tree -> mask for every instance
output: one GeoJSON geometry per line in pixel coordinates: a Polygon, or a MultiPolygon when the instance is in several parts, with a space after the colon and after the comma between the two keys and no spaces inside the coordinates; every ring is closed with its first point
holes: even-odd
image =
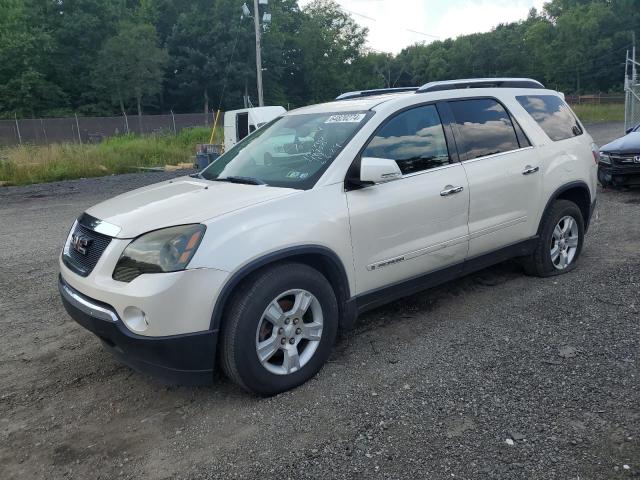
{"type": "Polygon", "coordinates": [[[51,67],[50,55],[54,44],[52,38],[40,28],[30,22],[25,5],[17,0],[0,0],[0,7],[0,63],[0,116],[36,116],[48,110],[64,107],[67,97],[58,85],[49,80],[46,73],[51,67]]]}
{"type": "MultiPolygon", "coordinates": [[[[256,98],[254,32],[252,19],[240,20],[242,0],[33,0],[0,0],[0,116],[27,115],[57,115],[75,112],[103,115],[125,110],[128,104],[156,112],[172,109],[177,112],[242,107],[245,88],[250,97],[256,98]]],[[[315,0],[301,10],[298,0],[268,0],[273,21],[263,31],[263,75],[266,103],[295,106],[329,100],[344,91],[371,88],[419,85],[428,81],[476,76],[530,76],[567,93],[621,90],[625,55],[634,31],[640,41],[640,11],[637,0],[549,0],[541,13],[533,9],[525,20],[497,26],[492,31],[408,46],[396,55],[371,51],[365,47],[367,31],[333,0],[315,0]]]]}
{"type": "Polygon", "coordinates": [[[115,36],[106,41],[99,53],[99,58],[94,73],[94,84],[104,92],[108,92],[113,101],[118,103],[121,111],[125,113],[125,104],[131,100],[135,100],[138,116],[142,116],[142,104],[143,98],[152,96],[161,92],[164,73],[164,68],[168,60],[167,52],[159,48],[155,28],[149,24],[139,24],[128,22],[123,22],[115,36]]]}
{"type": "Polygon", "coordinates": [[[304,9],[305,19],[302,25],[298,39],[301,51],[301,59],[303,71],[301,87],[310,91],[306,101],[314,102],[325,101],[346,90],[355,90],[360,83],[360,79],[354,78],[350,67],[362,54],[368,30],[358,25],[349,14],[342,10],[338,4],[331,0],[315,0],[304,9]]]}
{"type": "Polygon", "coordinates": [[[306,18],[300,9],[297,0],[278,0],[270,2],[273,22],[265,27],[262,37],[263,56],[262,55],[265,104],[301,106],[307,104],[307,92],[302,88],[303,78],[302,52],[300,38],[302,26],[306,18]]]}
{"type": "Polygon", "coordinates": [[[241,101],[245,82],[255,83],[255,68],[251,68],[251,61],[256,62],[252,52],[253,42],[253,28],[249,21],[240,22],[241,11],[238,2],[233,0],[197,0],[189,3],[188,7],[180,14],[171,34],[167,40],[167,47],[171,56],[170,71],[166,85],[170,104],[175,108],[185,110],[204,109],[205,114],[209,112],[211,99],[217,102],[221,97],[223,88],[226,83],[223,105],[238,105],[241,101]]]}
{"type": "Polygon", "coordinates": [[[92,71],[104,41],[115,34],[120,22],[132,16],[135,11],[132,5],[122,0],[22,0],[29,23],[32,27],[41,29],[50,39],[50,49],[47,53],[48,61],[44,74],[47,79],[65,92],[66,101],[64,107],[70,110],[96,114],[106,113],[99,107],[100,99],[92,87],[92,71]]]}

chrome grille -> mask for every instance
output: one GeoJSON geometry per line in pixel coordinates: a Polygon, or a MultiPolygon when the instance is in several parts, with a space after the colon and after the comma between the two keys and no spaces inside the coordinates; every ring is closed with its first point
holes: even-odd
{"type": "Polygon", "coordinates": [[[610,155],[612,162],[616,165],[624,166],[635,165],[640,167],[640,151],[639,153],[625,154],[614,154],[610,155]],[[635,159],[638,158],[638,161],[635,159]]]}
{"type": "Polygon", "coordinates": [[[89,229],[79,223],[77,223],[69,236],[63,252],[63,260],[66,266],[79,275],[87,277],[90,274],[105,250],[111,241],[111,237],[106,236],[89,229]],[[74,236],[76,237],[78,244],[74,247],[74,236]],[[84,253],[80,252],[84,249],[84,253]]]}

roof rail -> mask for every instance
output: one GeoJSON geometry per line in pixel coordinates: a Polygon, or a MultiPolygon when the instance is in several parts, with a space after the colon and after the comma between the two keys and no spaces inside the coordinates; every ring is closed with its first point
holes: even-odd
{"type": "Polygon", "coordinates": [[[397,88],[392,88],[376,89],[357,91],[347,92],[342,94],[338,96],[335,100],[343,100],[377,95],[395,93],[408,92],[413,91],[417,91],[419,87],[399,87],[397,88]]]}
{"type": "Polygon", "coordinates": [[[525,78],[476,78],[472,79],[464,79],[441,81],[430,82],[417,89],[416,93],[421,93],[448,90],[456,89],[477,88],[524,88],[541,89],[545,88],[541,83],[536,80],[525,78]]]}

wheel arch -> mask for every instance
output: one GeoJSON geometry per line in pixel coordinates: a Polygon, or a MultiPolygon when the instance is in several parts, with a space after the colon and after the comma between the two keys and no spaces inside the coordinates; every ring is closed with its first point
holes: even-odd
{"type": "Polygon", "coordinates": [[[267,254],[246,264],[232,275],[222,288],[213,309],[210,326],[211,330],[218,330],[221,326],[224,314],[235,289],[240,283],[259,271],[272,265],[286,261],[294,261],[308,265],[317,270],[325,276],[335,292],[340,313],[339,328],[349,328],[353,325],[356,315],[355,302],[351,301],[349,282],[346,270],[338,255],[329,248],[318,245],[306,245],[290,247],[267,254]]]}
{"type": "Polygon", "coordinates": [[[541,215],[537,233],[539,236],[543,227],[543,220],[554,201],[561,199],[569,200],[576,204],[579,208],[582,214],[585,227],[585,231],[588,229],[591,213],[592,204],[591,195],[588,185],[582,181],[574,181],[561,186],[550,196],[541,215]]]}

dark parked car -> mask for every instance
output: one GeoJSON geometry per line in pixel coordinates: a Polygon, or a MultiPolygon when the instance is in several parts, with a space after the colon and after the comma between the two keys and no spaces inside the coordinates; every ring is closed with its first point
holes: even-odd
{"type": "Polygon", "coordinates": [[[598,179],[602,186],[617,186],[640,185],[640,124],[635,127],[628,129],[626,135],[611,142],[601,147],[598,168],[598,179]]]}

